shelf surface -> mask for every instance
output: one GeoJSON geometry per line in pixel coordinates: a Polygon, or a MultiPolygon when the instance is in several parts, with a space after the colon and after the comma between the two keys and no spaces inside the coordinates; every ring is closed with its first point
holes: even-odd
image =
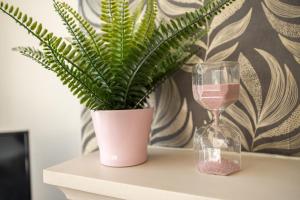
{"type": "Polygon", "coordinates": [[[69,161],[44,170],[44,182],[58,187],[81,191],[88,193],[129,200],[217,200],[264,200],[268,199],[273,200],[300,200],[300,158],[248,153],[243,153],[242,158],[242,170],[239,172],[226,177],[202,174],[198,173],[195,167],[193,151],[188,149],[181,149],[149,147],[149,158],[147,162],[139,166],[123,168],[112,168],[101,165],[99,161],[98,152],[69,161]]]}

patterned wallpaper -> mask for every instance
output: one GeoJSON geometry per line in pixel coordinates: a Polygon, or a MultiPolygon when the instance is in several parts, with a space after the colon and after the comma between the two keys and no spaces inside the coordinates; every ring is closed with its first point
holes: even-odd
{"type": "MultiPolygon", "coordinates": [[[[198,52],[180,71],[162,85],[152,96],[149,101],[156,109],[152,127],[151,140],[151,145],[157,145],[177,147],[191,147],[194,128],[210,121],[211,116],[193,100],[191,86],[191,69],[195,63],[205,61],[238,60],[241,66],[241,93],[239,101],[228,108],[222,117],[233,128],[240,132],[244,151],[271,153],[300,156],[300,102],[299,98],[300,76],[300,0],[237,0],[234,4],[224,10],[221,14],[206,24],[211,27],[208,35],[193,46],[198,52]]],[[[202,5],[203,1],[197,0],[159,0],[159,21],[168,19],[182,14],[187,11],[191,11],[202,5]]],[[[89,111],[84,110],[82,114],[83,126],[82,130],[83,152],[86,153],[98,149],[92,127],[89,111]]],[[[99,27],[99,0],[80,0],[80,11],[95,27],[99,27]]],[[[132,0],[130,6],[134,7],[140,0],[132,0]]]]}

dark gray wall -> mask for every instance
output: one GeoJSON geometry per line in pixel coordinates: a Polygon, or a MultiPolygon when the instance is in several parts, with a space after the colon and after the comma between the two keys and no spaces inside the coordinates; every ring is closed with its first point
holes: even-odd
{"type": "MultiPolygon", "coordinates": [[[[240,132],[244,151],[274,153],[288,155],[300,155],[300,108],[299,99],[300,75],[300,2],[296,0],[237,0],[234,4],[224,10],[222,14],[214,18],[210,25],[211,29],[207,36],[200,41],[194,46],[199,50],[196,56],[176,74],[159,88],[150,101],[156,108],[151,137],[151,144],[176,147],[191,147],[193,131],[196,126],[201,126],[210,120],[209,114],[193,100],[191,88],[191,68],[196,62],[226,60],[238,60],[241,65],[242,88],[239,102],[229,107],[223,115],[223,119],[240,132]]],[[[177,16],[201,6],[201,1],[195,0],[159,0],[159,20],[177,16]]],[[[88,152],[97,148],[92,128],[89,112],[83,112],[83,151],[88,152]]],[[[98,28],[99,0],[80,0],[80,12],[98,28]]],[[[132,8],[139,1],[131,1],[132,8]]]]}

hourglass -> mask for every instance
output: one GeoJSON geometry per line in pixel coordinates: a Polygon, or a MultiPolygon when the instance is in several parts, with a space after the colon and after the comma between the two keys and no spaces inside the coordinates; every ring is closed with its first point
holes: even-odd
{"type": "Polygon", "coordinates": [[[219,175],[228,175],[240,170],[241,166],[241,146],[240,137],[236,130],[221,120],[220,119],[220,114],[230,105],[237,101],[239,97],[240,83],[240,79],[239,66],[238,62],[224,61],[220,62],[199,64],[194,67],[192,78],[193,95],[195,100],[203,107],[211,112],[213,118],[212,122],[198,129],[196,129],[194,139],[194,147],[196,155],[196,165],[199,172],[203,173],[219,175]]]}

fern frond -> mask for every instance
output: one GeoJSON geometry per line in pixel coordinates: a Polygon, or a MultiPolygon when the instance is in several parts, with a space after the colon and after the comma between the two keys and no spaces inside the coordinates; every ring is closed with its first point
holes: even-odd
{"type": "Polygon", "coordinates": [[[63,55],[59,53],[56,49],[59,47],[61,39],[59,38],[53,38],[48,40],[48,45],[44,47],[45,56],[48,60],[51,70],[55,72],[60,78],[64,85],[67,85],[73,94],[75,96],[80,99],[80,103],[84,104],[91,109],[95,109],[104,107],[107,103],[102,97],[106,95],[105,91],[101,90],[93,79],[85,73],[83,65],[79,67],[76,63],[81,63],[80,59],[81,55],[77,52],[71,50],[67,55],[63,55]]]}
{"type": "Polygon", "coordinates": [[[32,35],[42,43],[45,43],[45,39],[53,37],[53,33],[49,33],[47,29],[43,28],[42,24],[37,22],[38,21],[34,21],[32,17],[30,17],[27,15],[22,13],[19,9],[20,8],[15,8],[7,3],[5,3],[1,1],[0,4],[0,10],[7,15],[16,21],[16,23],[23,27],[24,28],[28,31],[28,33],[32,35]]]}
{"type": "Polygon", "coordinates": [[[133,108],[137,109],[138,108],[142,108],[145,103],[146,103],[147,99],[151,93],[155,91],[156,88],[178,71],[180,70],[181,66],[185,63],[193,56],[195,52],[189,52],[191,53],[179,54],[175,53],[175,54],[170,53],[166,59],[157,66],[158,70],[155,74],[152,81],[151,85],[146,91],[143,96],[140,97],[136,102],[136,103],[133,108]]]}
{"type": "Polygon", "coordinates": [[[116,13],[117,1],[118,0],[101,0],[101,13],[100,18],[104,23],[108,24],[112,23],[114,17],[116,13]]]}
{"type": "Polygon", "coordinates": [[[53,37],[50,39],[48,39],[47,44],[42,44],[44,52],[49,52],[44,54],[50,59],[51,57],[51,52],[53,55],[59,56],[61,60],[62,60],[70,65],[70,68],[78,71],[87,79],[92,82],[95,82],[95,86],[96,85],[100,88],[102,87],[97,84],[99,78],[97,74],[89,73],[89,66],[87,62],[83,59],[82,60],[83,54],[71,45],[70,44],[66,45],[62,38],[58,37],[53,37]]]}
{"type": "Polygon", "coordinates": [[[132,30],[132,21],[129,10],[129,5],[128,0],[120,0],[117,2],[117,6],[118,12],[116,12],[112,22],[113,26],[113,31],[110,35],[114,38],[110,43],[110,47],[113,65],[118,66],[122,65],[125,63],[128,56],[130,54],[132,41],[132,34],[131,36],[132,30]]]}
{"type": "Polygon", "coordinates": [[[155,29],[155,21],[157,13],[157,0],[147,0],[146,10],[145,14],[142,19],[136,32],[134,33],[135,35],[134,37],[136,42],[142,44],[151,37],[155,29]]]}
{"type": "Polygon", "coordinates": [[[33,47],[17,47],[13,48],[13,51],[16,51],[25,56],[33,60],[41,65],[45,68],[49,70],[51,70],[51,68],[49,66],[48,60],[46,58],[43,52],[42,51],[37,49],[33,47]]]}
{"type": "Polygon", "coordinates": [[[142,106],[146,103],[147,99],[152,92],[165,81],[179,70],[183,64],[187,62],[197,51],[197,49],[191,49],[191,45],[195,43],[198,39],[203,37],[207,32],[206,28],[205,30],[200,31],[194,36],[189,40],[184,42],[183,43],[180,47],[175,50],[173,50],[166,54],[166,59],[162,59],[160,63],[156,66],[155,71],[152,76],[154,76],[153,77],[150,88],[148,88],[146,93],[139,99],[134,107],[135,108],[142,108],[142,106]]]}
{"type": "Polygon", "coordinates": [[[133,32],[138,28],[136,26],[139,19],[142,13],[145,3],[145,1],[144,0],[140,0],[138,4],[133,12],[132,16],[133,22],[132,28],[133,32]]]}
{"type": "MultiPolygon", "coordinates": [[[[140,81],[140,77],[147,77],[151,76],[152,70],[148,70],[154,67],[160,62],[160,58],[166,53],[164,52],[169,52],[171,48],[175,49],[180,47],[182,41],[192,36],[197,30],[201,30],[205,28],[203,25],[207,19],[212,17],[223,9],[223,7],[229,3],[233,0],[214,0],[211,1],[203,7],[193,12],[188,13],[184,16],[179,18],[175,21],[173,20],[169,23],[160,25],[159,29],[154,32],[153,36],[150,40],[148,51],[139,60],[134,67],[135,69],[133,73],[132,73],[125,92],[125,100],[127,105],[128,97],[132,98],[131,97],[131,88],[138,85],[145,88],[147,85],[140,81]]],[[[151,80],[147,84],[151,85],[151,80]]]]}
{"type": "Polygon", "coordinates": [[[106,61],[112,74],[112,99],[114,99],[114,103],[118,109],[122,109],[124,101],[124,85],[126,85],[130,75],[130,71],[129,69],[131,65],[133,52],[134,52],[133,46],[132,27],[132,18],[130,14],[128,0],[119,0],[115,2],[112,1],[104,6],[104,8],[102,4],[102,9],[105,12],[101,16],[101,19],[105,19],[103,27],[103,39],[106,43],[108,59],[106,61]],[[109,18],[110,14],[113,18],[109,18]]]}
{"type": "Polygon", "coordinates": [[[101,0],[101,12],[100,17],[102,26],[101,30],[103,33],[103,39],[105,43],[109,43],[110,42],[110,38],[113,31],[113,20],[118,11],[117,6],[117,0],[101,0]]]}
{"type": "Polygon", "coordinates": [[[79,24],[85,32],[93,46],[98,55],[99,56],[101,57],[102,52],[104,49],[100,34],[97,34],[97,33],[94,27],[86,20],[74,9],[70,6],[64,2],[57,2],[75,19],[76,19],[79,24]]]}
{"type": "Polygon", "coordinates": [[[77,49],[79,51],[83,54],[81,58],[83,60],[89,64],[91,66],[88,71],[85,72],[90,73],[97,73],[99,77],[101,80],[97,82],[100,86],[104,86],[108,91],[109,92],[111,92],[110,87],[106,80],[106,78],[103,74],[98,67],[98,66],[102,66],[104,64],[100,58],[99,55],[94,49],[89,41],[81,30],[76,23],[75,18],[72,18],[68,11],[63,4],[55,0],[53,0],[55,9],[58,13],[63,21],[65,26],[67,27],[67,29],[72,36],[73,38],[73,43],[77,49]]]}

